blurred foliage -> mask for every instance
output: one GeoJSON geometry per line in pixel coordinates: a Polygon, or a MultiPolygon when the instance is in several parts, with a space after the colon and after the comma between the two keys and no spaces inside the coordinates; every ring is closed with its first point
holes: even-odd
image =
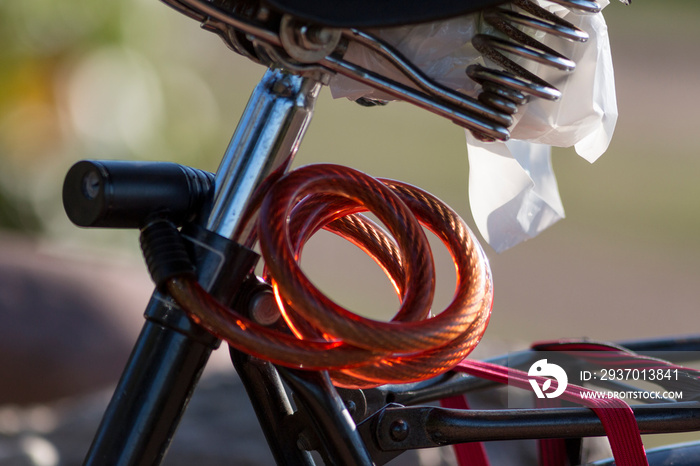
{"type": "Polygon", "coordinates": [[[82,158],[161,159],[175,160],[214,170],[231,125],[221,125],[225,106],[244,102],[249,90],[227,92],[233,72],[233,61],[222,63],[221,54],[234,58],[217,38],[197,30],[197,24],[157,2],[149,0],[128,0],[107,3],[78,0],[53,1],[36,0],[29,2],[0,2],[0,132],[0,186],[8,195],[2,195],[3,213],[0,217],[0,228],[35,230],[37,223],[46,224],[49,233],[59,234],[71,228],[64,218],[59,197],[62,176],[71,164],[82,158]],[[41,221],[20,220],[20,211],[41,221]]]}
{"type": "Polygon", "coordinates": [[[30,180],[43,165],[54,166],[56,154],[62,152],[67,140],[61,116],[61,103],[57,86],[66,63],[72,61],[88,47],[95,47],[117,41],[115,16],[117,7],[89,2],[63,2],[35,1],[31,2],[1,2],[0,7],[0,41],[3,45],[0,55],[0,161],[2,168],[0,172],[0,227],[23,231],[36,231],[40,223],[32,201],[36,185],[30,180]]]}
{"type": "Polygon", "coordinates": [[[18,232],[31,233],[39,233],[42,228],[41,223],[26,199],[19,199],[9,192],[0,184],[0,228],[18,232]]]}

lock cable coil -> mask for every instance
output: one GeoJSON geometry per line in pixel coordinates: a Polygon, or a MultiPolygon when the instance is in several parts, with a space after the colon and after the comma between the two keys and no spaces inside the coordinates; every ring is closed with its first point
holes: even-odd
{"type": "Polygon", "coordinates": [[[216,301],[190,276],[174,276],[166,281],[167,290],[193,320],[236,349],[285,367],[312,370],[328,370],[335,385],[348,388],[367,388],[390,383],[406,383],[420,381],[448,371],[467,356],[483,336],[491,312],[493,289],[488,262],[480,246],[462,219],[451,209],[431,194],[405,183],[371,177],[361,172],[338,165],[318,164],[294,170],[272,185],[261,203],[258,218],[258,235],[266,269],[266,277],[272,285],[286,328],[264,327],[216,301]],[[401,300],[400,309],[391,321],[385,322],[361,317],[338,305],[316,288],[301,270],[298,262],[304,243],[321,228],[337,234],[358,246],[377,262],[391,280],[401,300]],[[435,281],[432,254],[421,224],[435,234],[449,250],[456,268],[456,288],[451,303],[439,314],[430,317],[435,281]],[[391,235],[362,215],[363,210],[371,212],[385,225],[391,235]]]}

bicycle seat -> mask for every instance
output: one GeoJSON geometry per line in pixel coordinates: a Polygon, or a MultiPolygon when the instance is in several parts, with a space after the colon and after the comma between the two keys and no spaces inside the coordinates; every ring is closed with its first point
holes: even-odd
{"type": "Polygon", "coordinates": [[[352,0],[329,1],[325,0],[265,0],[267,4],[280,11],[305,20],[327,26],[341,28],[358,28],[395,26],[432,21],[475,12],[485,8],[507,3],[507,0],[352,0]]]}

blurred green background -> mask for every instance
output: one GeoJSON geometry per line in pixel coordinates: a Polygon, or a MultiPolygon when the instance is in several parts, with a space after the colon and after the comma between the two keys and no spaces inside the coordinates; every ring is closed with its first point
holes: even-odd
{"type": "MultiPolygon", "coordinates": [[[[700,4],[692,1],[635,2],[629,8],[615,1],[605,11],[611,36],[620,112],[616,133],[609,151],[592,166],[568,150],[555,150],[554,162],[567,217],[539,237],[499,255],[485,246],[493,267],[496,295],[492,323],[483,342],[487,349],[520,347],[535,339],[586,337],[607,340],[693,333],[700,329],[700,161],[697,149],[700,67],[700,4]]],[[[33,0],[0,4],[0,239],[25,235],[47,248],[138,262],[136,232],[82,231],[69,224],[60,205],[60,188],[66,169],[81,158],[113,158],[175,161],[214,171],[248,97],[264,70],[229,51],[218,38],[199,29],[197,24],[153,0],[124,0],[111,2],[33,0]]],[[[411,182],[437,195],[471,221],[467,197],[468,168],[463,130],[450,123],[405,104],[393,103],[384,108],[365,109],[345,100],[333,100],[324,88],[313,123],[297,157],[296,165],[318,162],[342,163],[378,175],[411,182]]],[[[336,239],[323,235],[311,242],[303,262],[312,278],[334,298],[364,314],[386,316],[398,307],[387,281],[370,261],[336,239]]],[[[454,279],[443,252],[437,250],[442,305],[448,301],[454,279]]]]}

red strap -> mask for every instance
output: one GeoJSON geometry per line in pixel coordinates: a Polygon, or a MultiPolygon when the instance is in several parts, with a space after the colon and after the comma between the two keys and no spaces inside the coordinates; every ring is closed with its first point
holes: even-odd
{"type": "MultiPolygon", "coordinates": [[[[622,400],[611,398],[584,398],[580,395],[585,392],[595,393],[595,391],[570,384],[559,398],[568,401],[580,404],[591,408],[599,418],[607,434],[617,466],[636,466],[647,465],[646,457],[637,423],[633,412],[627,403],[622,400]]],[[[532,389],[528,379],[534,378],[541,384],[550,379],[536,376],[530,376],[525,372],[484,362],[463,360],[453,370],[466,373],[500,383],[509,384],[524,389],[532,389]]]]}
{"type": "Polygon", "coordinates": [[[565,441],[562,439],[542,439],[538,441],[538,447],[540,466],[564,466],[568,464],[567,454],[565,441]]]}
{"type": "MultiPolygon", "coordinates": [[[[567,466],[569,463],[567,453],[566,444],[564,439],[541,439],[537,441],[539,457],[539,466],[567,466]]],[[[548,408],[559,407],[563,404],[557,399],[545,399],[535,398],[535,406],[538,408],[548,408]]]]}
{"type": "MultiPolygon", "coordinates": [[[[463,466],[489,466],[490,464],[484,446],[482,442],[471,442],[452,445],[457,459],[458,465],[463,466]]],[[[440,400],[441,406],[445,408],[465,410],[469,408],[466,396],[460,395],[440,400]]]]}

